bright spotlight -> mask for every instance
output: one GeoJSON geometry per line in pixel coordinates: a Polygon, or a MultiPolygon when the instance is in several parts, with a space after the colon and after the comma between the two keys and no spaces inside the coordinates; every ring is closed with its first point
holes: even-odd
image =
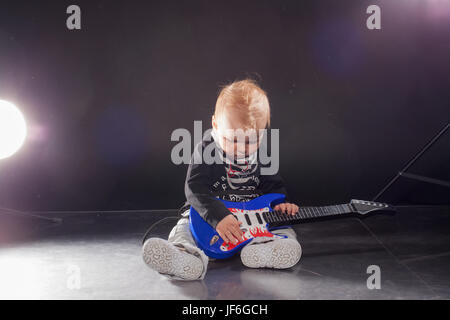
{"type": "Polygon", "coordinates": [[[25,140],[27,133],[26,125],[25,120],[22,114],[15,105],[9,102],[0,99],[0,159],[3,159],[9,157],[19,150],[23,144],[25,140]]]}

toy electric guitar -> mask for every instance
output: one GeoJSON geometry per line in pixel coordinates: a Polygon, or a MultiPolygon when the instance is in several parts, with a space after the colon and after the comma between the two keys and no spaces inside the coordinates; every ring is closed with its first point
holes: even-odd
{"type": "Polygon", "coordinates": [[[263,242],[271,239],[284,238],[286,236],[275,235],[271,231],[281,227],[300,223],[307,219],[312,219],[356,213],[363,215],[369,213],[377,211],[395,211],[392,207],[386,204],[359,200],[351,200],[350,204],[345,204],[315,207],[300,207],[297,215],[290,215],[283,213],[274,211],[271,207],[283,202],[286,197],[282,194],[277,194],[273,193],[264,195],[247,202],[234,202],[221,200],[225,205],[238,220],[242,222],[241,229],[243,232],[243,238],[237,244],[225,243],[214,228],[205,221],[192,206],[190,210],[190,230],[199,248],[203,250],[208,257],[219,259],[228,258],[241,250],[244,246],[253,241],[263,242]]]}

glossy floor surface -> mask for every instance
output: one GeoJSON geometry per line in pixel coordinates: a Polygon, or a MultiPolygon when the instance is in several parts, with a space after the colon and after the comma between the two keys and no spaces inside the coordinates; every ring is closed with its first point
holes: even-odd
{"type": "MultiPolygon", "coordinates": [[[[54,213],[45,215],[61,217],[63,221],[59,224],[7,214],[0,215],[0,299],[450,299],[450,207],[428,208],[409,208],[403,207],[394,215],[376,215],[360,220],[354,217],[302,224],[295,227],[303,250],[302,258],[296,266],[288,270],[250,269],[244,267],[238,256],[229,260],[210,262],[206,278],[202,281],[185,282],[169,280],[150,270],[143,262],[141,255],[141,238],[149,226],[165,217],[176,216],[176,211],[72,213],[54,213]],[[369,288],[378,284],[380,288],[369,288]]],[[[175,223],[176,219],[166,219],[156,226],[150,235],[165,238],[175,223]]]]}

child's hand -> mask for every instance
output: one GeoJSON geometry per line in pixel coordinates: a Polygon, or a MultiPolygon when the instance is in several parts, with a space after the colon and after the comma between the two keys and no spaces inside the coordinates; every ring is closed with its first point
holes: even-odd
{"type": "Polygon", "coordinates": [[[231,213],[224,218],[217,224],[216,229],[222,239],[227,243],[231,242],[234,244],[242,240],[243,233],[239,226],[243,223],[235,218],[231,213]]]}
{"type": "Polygon", "coordinates": [[[291,215],[295,215],[298,212],[299,208],[296,204],[290,203],[283,203],[276,205],[274,208],[275,211],[280,211],[284,213],[287,213],[291,215]]]}

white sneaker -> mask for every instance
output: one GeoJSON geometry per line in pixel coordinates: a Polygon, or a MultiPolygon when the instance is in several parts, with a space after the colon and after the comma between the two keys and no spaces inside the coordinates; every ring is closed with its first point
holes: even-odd
{"type": "Polygon", "coordinates": [[[146,264],[151,268],[162,274],[166,274],[187,280],[194,280],[199,279],[203,271],[203,264],[201,259],[192,254],[182,251],[182,250],[166,240],[158,238],[150,238],[145,241],[142,251],[143,253],[143,258],[146,264]]]}
{"type": "Polygon", "coordinates": [[[250,268],[267,268],[284,269],[292,267],[297,264],[300,259],[302,252],[301,246],[297,241],[290,239],[277,239],[269,242],[253,244],[249,244],[242,249],[240,254],[242,262],[244,265],[250,268]]]}

